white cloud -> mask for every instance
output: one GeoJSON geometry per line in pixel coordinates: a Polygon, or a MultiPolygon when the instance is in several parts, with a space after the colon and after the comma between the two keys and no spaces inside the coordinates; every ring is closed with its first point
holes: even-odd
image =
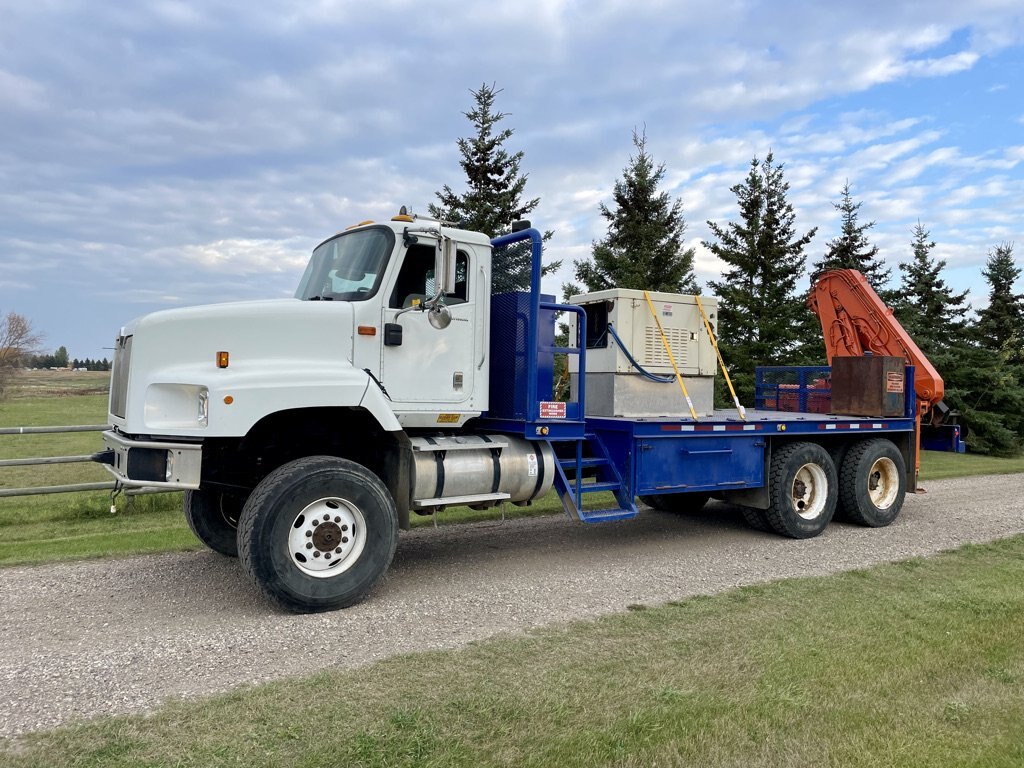
{"type": "Polygon", "coordinates": [[[957,160],[961,157],[960,150],[955,147],[942,147],[925,154],[916,155],[903,161],[893,170],[888,175],[889,183],[894,184],[913,180],[929,169],[937,165],[948,165],[957,160]]]}
{"type": "Polygon", "coordinates": [[[904,63],[902,74],[921,77],[931,77],[948,75],[971,68],[981,57],[974,51],[963,51],[958,53],[939,58],[916,60],[911,60],[904,63]]]}
{"type": "Polygon", "coordinates": [[[33,79],[0,69],[0,114],[4,111],[37,111],[45,107],[45,88],[33,79]]]}
{"type": "Polygon", "coordinates": [[[190,263],[212,272],[243,276],[280,272],[294,272],[303,268],[309,257],[308,242],[303,238],[291,238],[286,240],[229,239],[203,244],[161,248],[145,253],[144,257],[152,263],[161,263],[169,267],[186,267],[190,263]]]}
{"type": "MultiPolygon", "coordinates": [[[[247,7],[146,0],[129,7],[64,3],[10,8],[0,33],[0,275],[0,305],[58,293],[53,286],[99,295],[95,323],[106,322],[126,296],[155,304],[287,293],[310,248],[322,237],[363,218],[387,215],[406,203],[421,211],[445,181],[462,188],[454,137],[467,133],[468,89],[489,81],[505,88],[497,103],[516,132],[509,148],[526,150],[527,195],[543,198],[534,222],[558,228],[549,255],[572,264],[605,229],[596,207],[606,201],[630,153],[630,130],[646,125],[651,151],[669,168],[665,186],[684,201],[689,242],[698,247],[698,271],[705,280],[719,267],[700,242],[709,236],[705,220],[725,221],[736,215],[731,187],[745,177],[750,159],[773,149],[786,170],[801,229],[822,227],[811,249],[818,253],[837,224],[831,203],[849,178],[888,258],[895,259],[919,215],[936,229],[936,238],[982,248],[993,235],[1020,240],[1022,185],[1013,177],[1024,158],[1024,148],[980,133],[969,138],[914,99],[916,81],[973,76],[979,60],[1024,41],[1019,2],[991,0],[983,6],[944,0],[929,5],[929,24],[922,26],[918,9],[880,0],[845,6],[700,0],[692,3],[603,1],[589,4],[544,0],[476,6],[442,0],[426,13],[410,0],[368,4],[331,0],[296,5],[278,0],[247,7]],[[900,101],[872,99],[883,82],[902,88],[900,101]],[[259,273],[267,280],[231,280],[259,273]]],[[[61,316],[59,308],[39,298],[34,314],[61,316]]]]}

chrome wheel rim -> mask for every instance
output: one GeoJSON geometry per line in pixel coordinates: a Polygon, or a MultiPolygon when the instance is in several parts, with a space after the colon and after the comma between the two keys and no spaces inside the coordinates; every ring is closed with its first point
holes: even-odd
{"type": "Polygon", "coordinates": [[[328,497],[310,503],[295,518],[289,531],[288,546],[290,559],[301,572],[316,578],[326,578],[334,576],[351,568],[359,558],[365,546],[367,534],[364,518],[359,508],[347,500],[337,497],[328,497]]]}

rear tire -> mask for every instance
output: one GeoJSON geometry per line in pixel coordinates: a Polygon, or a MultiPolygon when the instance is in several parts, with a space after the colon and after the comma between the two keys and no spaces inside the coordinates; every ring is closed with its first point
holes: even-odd
{"type": "MultiPolygon", "coordinates": [[[[836,469],[838,481],[841,483],[841,469],[846,455],[850,447],[850,442],[842,442],[828,448],[833,464],[836,469]]],[[[836,511],[833,519],[847,522],[851,521],[848,515],[844,512],[841,496],[837,504],[836,511]]]]}
{"type": "Polygon", "coordinates": [[[755,530],[772,533],[773,529],[768,520],[766,510],[749,507],[740,507],[741,513],[746,524],[750,527],[755,530]]]}
{"type": "Polygon", "coordinates": [[[237,528],[239,519],[245,500],[240,497],[207,490],[190,490],[185,492],[183,506],[186,521],[193,532],[207,547],[221,554],[232,557],[238,557],[237,528]]]}
{"type": "Polygon", "coordinates": [[[351,461],[329,456],[315,456],[292,461],[271,472],[255,489],[243,509],[238,533],[239,553],[244,570],[267,597],[286,610],[297,612],[316,612],[348,607],[363,600],[387,570],[396,549],[398,534],[398,520],[394,502],[380,479],[371,471],[351,461]]]}
{"type": "Polygon", "coordinates": [[[710,493],[693,492],[691,493],[681,493],[663,494],[640,497],[641,502],[659,511],[681,514],[697,514],[704,508],[710,497],[710,493]]]}
{"type": "Polygon", "coordinates": [[[786,445],[773,452],[769,474],[769,507],[766,512],[768,522],[777,533],[793,538],[809,538],[819,535],[826,527],[835,513],[838,495],[836,469],[827,451],[817,443],[801,442],[786,445]]]}
{"type": "Polygon", "coordinates": [[[899,450],[891,441],[884,439],[870,439],[856,444],[849,450],[842,464],[840,475],[839,502],[845,516],[853,522],[872,527],[883,527],[892,523],[900,513],[905,499],[906,477],[905,463],[899,450]]]}

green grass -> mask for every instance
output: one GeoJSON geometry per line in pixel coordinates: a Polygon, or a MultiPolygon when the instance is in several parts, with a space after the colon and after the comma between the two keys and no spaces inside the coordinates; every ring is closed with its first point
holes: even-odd
{"type": "MultiPolygon", "coordinates": [[[[0,564],[7,565],[151,552],[195,549],[201,546],[184,523],[180,510],[180,493],[119,499],[117,515],[111,515],[109,492],[82,493],[0,498],[0,564]]],[[[107,418],[106,374],[49,372],[30,372],[21,377],[10,399],[0,403],[0,426],[22,426],[104,424],[107,418]]],[[[92,454],[102,448],[99,432],[0,436],[0,458],[14,458],[92,454]]],[[[109,473],[94,463],[0,468],[0,489],[110,481],[109,473]]]]}
{"type": "Polygon", "coordinates": [[[826,577],[783,581],[611,616],[596,621],[475,644],[460,651],[405,655],[353,671],[326,671],[311,678],[250,688],[198,702],[174,702],[147,716],[109,718],[25,737],[0,756],[13,768],[77,766],[672,766],[982,766],[994,768],[1024,765],[1024,536],[936,556],[826,577]]]}
{"type": "Polygon", "coordinates": [[[960,477],[1001,474],[1020,473],[1024,472],[1024,455],[1010,458],[1002,458],[971,454],[960,454],[926,451],[922,453],[920,480],[924,481],[960,477]]]}
{"type": "MultiPolygon", "coordinates": [[[[0,566],[130,554],[197,549],[202,546],[188,528],[181,513],[181,494],[166,494],[118,500],[118,513],[111,516],[108,492],[7,498],[0,498],[0,566]]],[[[0,404],[0,426],[99,424],[105,422],[107,373],[29,372],[21,377],[9,400],[0,404]]],[[[99,433],[76,433],[65,435],[30,435],[0,436],[0,458],[90,454],[102,448],[99,433]]],[[[921,481],[974,475],[1024,472],[1024,456],[1008,459],[926,452],[922,456],[921,481]]],[[[86,463],[45,467],[0,468],[0,488],[107,481],[111,477],[96,464],[86,463]]],[[[503,513],[498,509],[479,511],[462,507],[445,510],[436,516],[438,526],[497,519],[503,513]]],[[[563,513],[557,495],[550,493],[529,507],[504,506],[508,518],[563,513]]],[[[595,493],[588,506],[609,506],[612,495],[595,493]]],[[[412,515],[412,527],[434,525],[435,517],[412,515]]]]}
{"type": "Polygon", "coordinates": [[[11,383],[8,394],[11,400],[41,397],[49,398],[91,394],[99,394],[105,397],[108,391],[110,378],[110,372],[40,371],[21,371],[11,383]]]}
{"type": "MultiPolygon", "coordinates": [[[[202,546],[189,529],[181,512],[181,493],[119,498],[117,515],[111,515],[109,492],[83,493],[0,498],[0,566],[108,556],[198,549],[202,546]]],[[[103,424],[107,417],[106,374],[83,374],[44,371],[24,374],[9,400],[0,403],[0,426],[103,424]]],[[[63,434],[0,436],[0,459],[49,456],[91,454],[103,448],[98,432],[63,434]]],[[[110,481],[110,475],[101,467],[91,463],[65,465],[0,468],[0,488],[9,488],[110,481]]],[[[437,514],[438,526],[500,518],[502,512],[455,507],[437,514]]],[[[529,507],[505,506],[505,516],[510,518],[561,513],[560,503],[553,493],[529,507]]],[[[412,527],[435,525],[434,517],[412,515],[412,527]]],[[[611,494],[596,494],[595,502],[607,502],[611,494]]]]}

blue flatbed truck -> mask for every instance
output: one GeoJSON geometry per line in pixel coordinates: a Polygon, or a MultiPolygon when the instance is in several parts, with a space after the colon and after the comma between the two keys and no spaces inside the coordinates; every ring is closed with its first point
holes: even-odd
{"type": "MultiPolygon", "coordinates": [[[[294,298],[167,310],[137,319],[122,327],[116,339],[105,448],[94,456],[124,486],[183,490],[185,519],[200,540],[222,555],[238,557],[245,572],[270,600],[291,611],[342,609],[365,598],[386,571],[412,514],[430,515],[449,506],[489,507],[504,503],[527,504],[555,488],[569,517],[587,523],[622,521],[638,514],[638,501],[663,510],[699,509],[712,496],[740,506],[751,526],[796,538],[818,535],[840,508],[848,518],[869,526],[886,526],[898,516],[906,492],[914,490],[922,424],[935,428],[942,381],[858,274],[828,273],[812,290],[832,367],[759,369],[756,409],[713,410],[713,384],[717,363],[709,354],[715,299],[658,294],[659,314],[647,294],[562,304],[541,293],[541,234],[524,221],[496,239],[402,212],[387,222],[361,222],[316,246],[294,298]],[[491,295],[492,253],[528,243],[532,254],[531,290],[491,295]],[[686,362],[699,409],[669,381],[641,382],[630,345],[641,344],[643,360],[658,360],[658,343],[675,369],[672,343],[686,362]],[[570,359],[570,399],[555,397],[555,360],[561,354],[570,359]],[[555,344],[555,319],[566,312],[574,324],[573,345],[555,344]]],[[[937,441],[958,448],[959,432],[947,431],[937,441]]]]}
{"type": "MultiPolygon", "coordinates": [[[[852,520],[874,527],[889,525],[900,512],[905,493],[916,491],[919,424],[913,365],[901,365],[900,414],[886,417],[840,415],[807,411],[808,399],[824,393],[808,386],[808,372],[827,380],[829,367],[771,368],[774,378],[791,371],[792,385],[771,384],[757,371],[758,404],[792,402],[805,410],[716,410],[700,418],[586,416],[587,311],[576,304],[558,304],[540,292],[540,236],[537,230],[527,229],[491,241],[496,249],[527,239],[533,248],[531,292],[494,297],[491,327],[519,328],[515,338],[492,345],[492,367],[498,390],[487,418],[481,419],[476,428],[504,432],[551,443],[558,459],[554,484],[569,517],[587,523],[625,520],[638,515],[637,498],[658,510],[697,510],[713,496],[741,506],[746,520],[754,527],[801,539],[820,534],[839,507],[852,520]],[[554,359],[556,354],[578,355],[579,383],[576,400],[558,407],[556,419],[543,413],[552,409],[554,359]],[[576,344],[566,347],[554,345],[554,317],[563,311],[577,315],[576,344]],[[610,491],[616,504],[600,509],[587,509],[587,494],[610,491]]],[[[680,393],[679,411],[686,411],[686,402],[680,393]]]]}

